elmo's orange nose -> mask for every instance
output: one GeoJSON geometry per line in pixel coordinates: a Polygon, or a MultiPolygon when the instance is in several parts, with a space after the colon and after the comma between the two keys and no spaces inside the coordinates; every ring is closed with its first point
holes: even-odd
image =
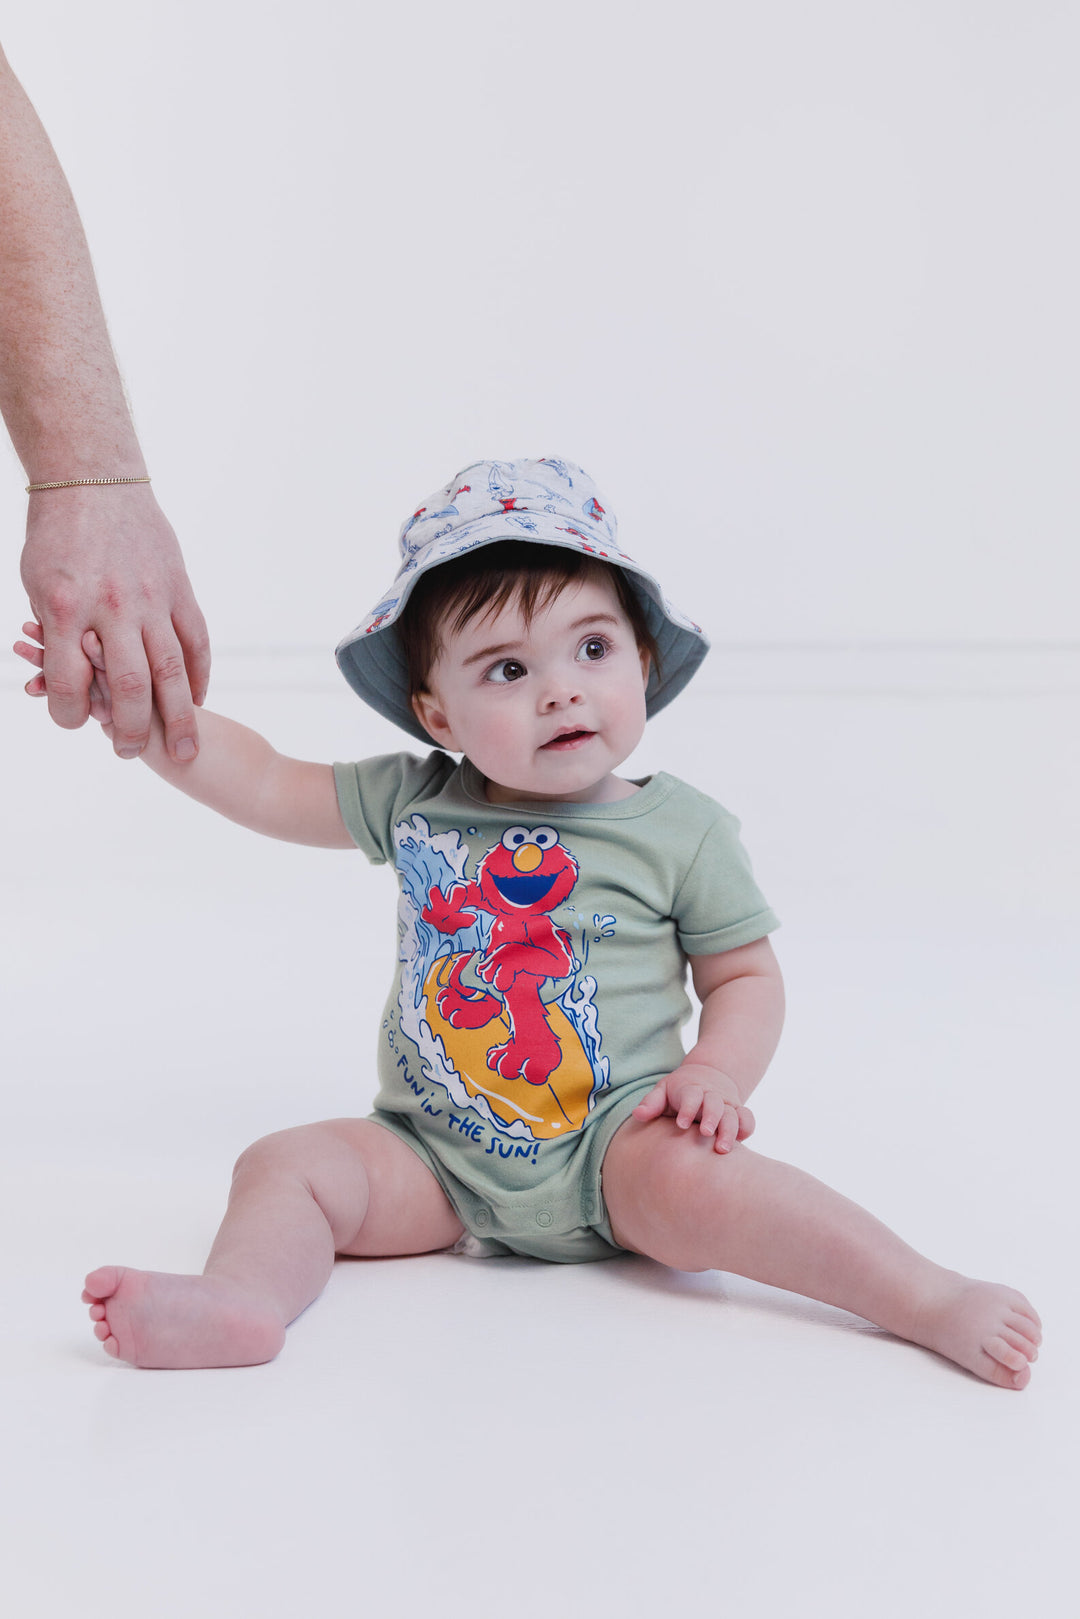
{"type": "Polygon", "coordinates": [[[535,871],[543,859],[543,853],[536,843],[525,843],[513,853],[513,865],[517,871],[527,873],[535,871]]]}

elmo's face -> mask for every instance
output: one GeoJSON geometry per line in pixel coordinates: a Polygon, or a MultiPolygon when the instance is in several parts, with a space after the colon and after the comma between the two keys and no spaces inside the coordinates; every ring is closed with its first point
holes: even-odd
{"type": "Polygon", "coordinates": [[[430,691],[415,698],[420,719],[438,745],[464,753],[485,778],[488,802],[501,803],[557,801],[604,802],[628,796],[637,789],[612,773],[636,747],[644,728],[648,659],[638,649],[632,627],[609,579],[587,577],[582,583],[569,585],[526,624],[515,599],[495,614],[476,617],[458,631],[449,632],[429,676],[430,691]]]}
{"type": "Polygon", "coordinates": [[[548,913],[558,907],[571,893],[579,876],[577,862],[559,842],[554,828],[513,826],[505,832],[500,843],[486,853],[478,869],[479,884],[486,903],[493,912],[505,916],[548,913]]]}

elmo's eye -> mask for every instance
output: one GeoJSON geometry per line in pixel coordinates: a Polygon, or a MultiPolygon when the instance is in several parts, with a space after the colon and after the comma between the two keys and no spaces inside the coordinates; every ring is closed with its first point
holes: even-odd
{"type": "Polygon", "coordinates": [[[522,826],[514,826],[507,829],[504,833],[501,840],[503,847],[512,852],[520,848],[532,839],[529,829],[522,826]]]}
{"type": "Polygon", "coordinates": [[[542,826],[532,830],[531,839],[541,850],[546,850],[554,846],[558,841],[558,834],[552,827],[542,826]]]}

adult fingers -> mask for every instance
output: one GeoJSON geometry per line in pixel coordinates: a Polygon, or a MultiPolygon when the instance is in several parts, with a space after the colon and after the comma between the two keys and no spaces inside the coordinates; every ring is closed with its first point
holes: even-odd
{"type": "Polygon", "coordinates": [[[114,750],[119,757],[127,759],[136,757],[144,750],[149,738],[152,686],[150,669],[141,636],[117,625],[112,631],[108,626],[99,631],[104,649],[105,670],[112,701],[114,732],[112,738],[114,750]]]}
{"type": "Polygon", "coordinates": [[[61,609],[52,614],[42,613],[45,645],[43,667],[50,718],[62,728],[73,729],[81,727],[89,717],[89,689],[93,675],[92,667],[81,651],[79,640],[82,626],[77,627],[74,617],[61,609]]]}
{"type": "Polygon", "coordinates": [[[171,756],[180,763],[195,758],[198,750],[198,731],[188,675],[180,642],[170,629],[170,633],[148,632],[144,636],[153,686],[153,700],[163,723],[166,746],[171,756]]]}
{"type": "Polygon", "coordinates": [[[208,688],[211,663],[211,646],[204,617],[188,587],[185,601],[173,610],[172,623],[182,649],[191,697],[194,704],[199,707],[204,703],[208,688]]]}

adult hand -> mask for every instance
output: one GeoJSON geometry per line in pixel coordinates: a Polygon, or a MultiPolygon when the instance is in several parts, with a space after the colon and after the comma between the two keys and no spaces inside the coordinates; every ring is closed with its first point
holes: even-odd
{"type": "Polygon", "coordinates": [[[34,614],[44,630],[44,679],[50,715],[63,728],[79,728],[89,716],[94,669],[82,646],[83,636],[94,630],[101,642],[112,705],[114,751],[122,758],[135,758],[148,743],[153,705],[162,717],[169,754],[180,763],[195,757],[199,742],[194,706],[205,701],[211,652],[203,616],[194,598],[174,532],[145,484],[48,490],[31,494],[21,574],[34,614]]]}
{"type": "MultiPolygon", "coordinates": [[[[89,690],[89,716],[100,723],[108,738],[113,735],[111,702],[102,647],[96,632],[90,630],[84,635],[82,645],[84,653],[93,666],[93,677],[89,690]]],[[[22,626],[23,634],[31,639],[27,641],[15,641],[12,651],[39,670],[23,687],[27,695],[37,698],[47,696],[45,676],[43,672],[44,660],[44,629],[37,622],[27,622],[22,626]]],[[[152,715],[152,727],[155,722],[160,726],[160,720],[152,715]]]]}

